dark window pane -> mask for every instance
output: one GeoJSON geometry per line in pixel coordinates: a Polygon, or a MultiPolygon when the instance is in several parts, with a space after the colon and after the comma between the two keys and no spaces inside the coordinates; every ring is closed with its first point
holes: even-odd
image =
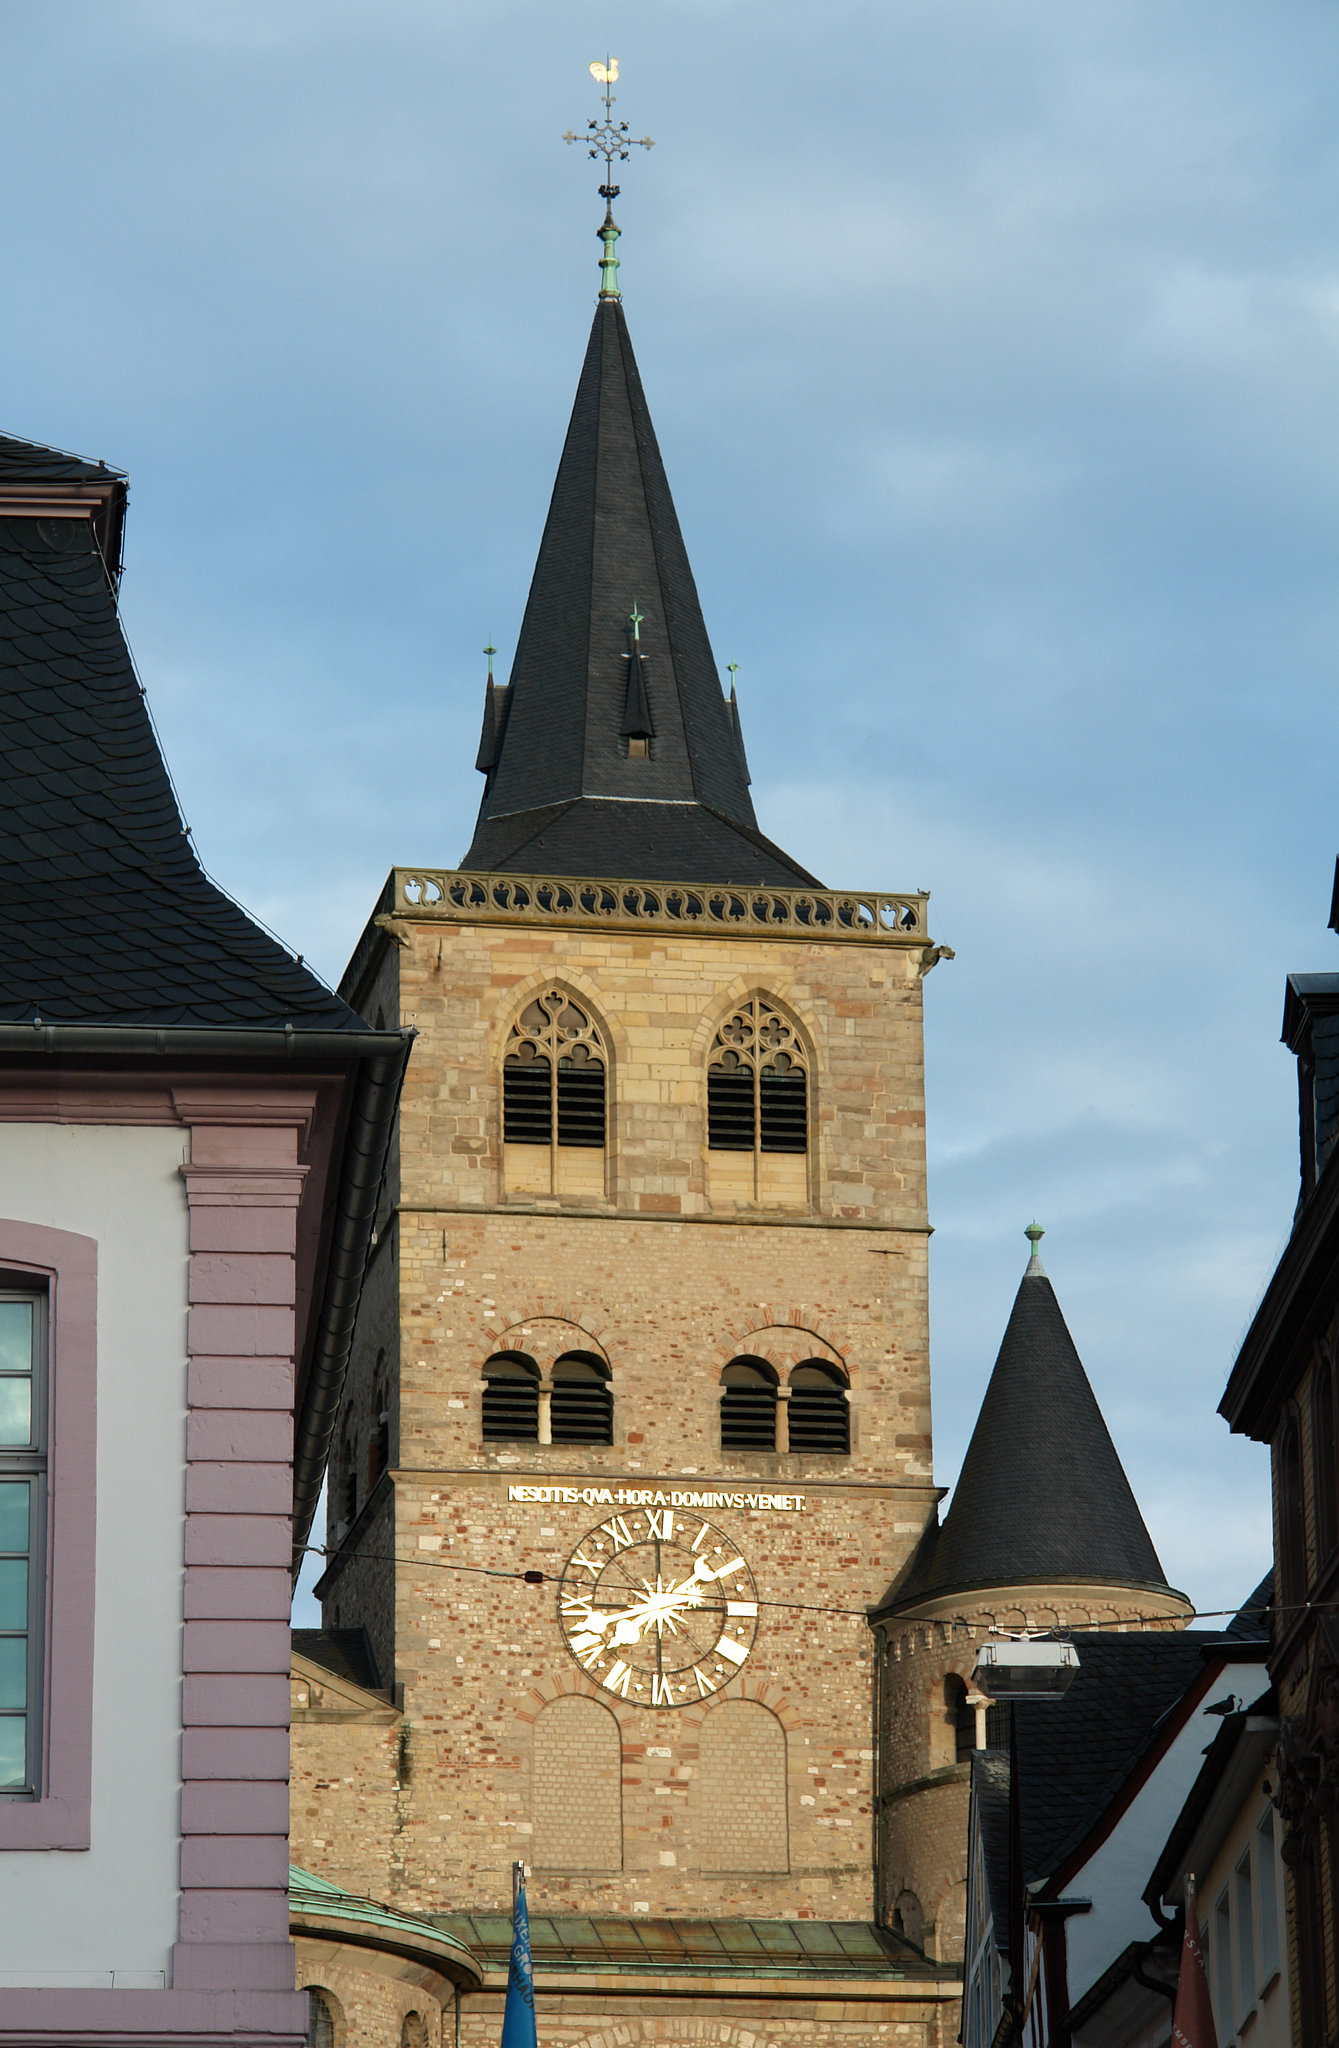
{"type": "Polygon", "coordinates": [[[0,1552],[27,1552],[29,1541],[29,1484],[25,1481],[0,1482],[0,1552]]]}
{"type": "Polygon", "coordinates": [[[538,1377],[534,1369],[518,1359],[493,1359],[485,1367],[486,1386],[483,1397],[483,1436],[485,1440],[538,1441],[538,1377]]]}
{"type": "Polygon", "coordinates": [[[28,1567],[26,1559],[0,1559],[0,1630],[26,1630],[28,1623],[28,1567]]]}
{"type": "Polygon", "coordinates": [[[25,1446],[31,1442],[32,1420],[32,1387],[30,1378],[0,1378],[0,1445],[25,1446]]]}
{"type": "Polygon", "coordinates": [[[815,1365],[797,1367],[792,1375],[789,1408],[789,1442],[792,1451],[834,1455],[849,1455],[849,1409],[844,1390],[824,1367],[815,1365]]]}
{"type": "Polygon", "coordinates": [[[27,1703],[27,1638],[22,1636],[0,1637],[0,1712],[23,1711],[27,1703]]]}
{"type": "Polygon", "coordinates": [[[510,1058],[504,1062],[504,1136],[506,1143],[549,1145],[552,1134],[551,1075],[548,1060],[540,1058],[525,1060],[510,1058]]]}
{"type": "Polygon", "coordinates": [[[721,1402],[721,1447],[774,1451],[776,1439],[776,1387],[768,1374],[747,1360],[735,1360],[724,1369],[721,1402]]]}
{"type": "Polygon", "coordinates": [[[761,1150],[765,1152],[805,1153],[808,1143],[807,1093],[805,1071],[795,1066],[783,1067],[763,1066],[759,1076],[761,1150]]]}
{"type": "Polygon", "coordinates": [[[601,1064],[585,1055],[583,1047],[572,1056],[559,1058],[557,1083],[558,1109],[558,1143],[563,1146],[602,1148],[605,1141],[605,1070],[601,1064]]]}
{"type": "Polygon", "coordinates": [[[30,1371],[32,1364],[33,1330],[33,1304],[25,1301],[0,1301],[0,1371],[30,1371]]]}
{"type": "Polygon", "coordinates": [[[22,1787],[26,1782],[26,1718],[21,1715],[0,1717],[0,1788],[22,1787]]]}
{"type": "Polygon", "coordinates": [[[708,1142],[710,1148],[752,1151],[754,1146],[754,1076],[751,1068],[742,1065],[733,1069],[715,1065],[708,1072],[708,1142]]]}
{"type": "Polygon", "coordinates": [[[330,2003],[321,1991],[313,1989],[308,1992],[309,2001],[308,2048],[335,2048],[336,2034],[333,2013],[330,2003]]]}
{"type": "Polygon", "coordinates": [[[596,1367],[584,1361],[559,1359],[553,1369],[550,1420],[553,1443],[611,1444],[613,1440],[613,1400],[611,1386],[596,1367]]]}

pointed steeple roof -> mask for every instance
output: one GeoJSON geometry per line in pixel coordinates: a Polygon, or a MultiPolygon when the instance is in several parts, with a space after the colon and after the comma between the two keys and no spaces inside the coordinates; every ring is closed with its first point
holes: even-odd
{"type": "Polygon", "coordinates": [[[723,694],[619,299],[605,294],[597,307],[508,685],[490,694],[478,764],[488,778],[466,867],[685,881],[814,885],[814,878],[758,832],[736,712],[723,694]]]}
{"type": "Polygon", "coordinates": [[[1138,1587],[1166,1587],[1164,1572],[1037,1250],[1038,1226],[1030,1226],[1034,1250],[1016,1298],[945,1521],[921,1552],[909,1580],[893,1597],[894,1606],[978,1587],[1047,1584],[1068,1581],[1138,1587]]]}

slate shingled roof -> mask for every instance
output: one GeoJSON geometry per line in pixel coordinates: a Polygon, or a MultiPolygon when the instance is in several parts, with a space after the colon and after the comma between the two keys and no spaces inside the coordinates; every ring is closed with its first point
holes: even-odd
{"type": "Polygon", "coordinates": [[[0,434],[0,480],[23,482],[99,483],[124,480],[124,473],[111,468],[103,462],[91,463],[75,455],[16,437],[0,434]]]}
{"type": "Polygon", "coordinates": [[[1018,1702],[1014,1709],[1021,1800],[1020,1819],[1024,1883],[1030,1884],[1051,1874],[1078,1845],[1138,1762],[1164,1715],[1178,1703],[1203,1670],[1205,1651],[1216,1639],[1203,1631],[1146,1631],[1074,1634],[1081,1667],[1060,1701],[1018,1702]]]}
{"type": "Polygon", "coordinates": [[[602,299],[597,307],[508,685],[488,692],[478,764],[488,779],[465,868],[812,887],[814,879],[757,830],[736,707],[723,693],[619,300],[602,299]],[[630,758],[626,735],[648,714],[652,732],[649,758],[630,758]],[[640,673],[629,679],[635,656],[628,616],[640,610],[640,673]]]}
{"type": "MultiPolygon", "coordinates": [[[[209,881],[191,849],[119,624],[115,600],[88,520],[0,516],[0,1021],[69,1024],[363,1031],[361,1020],[209,881]]],[[[39,487],[115,473],[13,439],[0,441],[0,476],[39,487]]]]}
{"type": "Polygon", "coordinates": [[[1020,1285],[944,1524],[928,1534],[906,1579],[893,1590],[891,1606],[970,1588],[1073,1581],[1126,1586],[1167,1586],[1163,1570],[1048,1278],[1035,1260],[1020,1285]]]}

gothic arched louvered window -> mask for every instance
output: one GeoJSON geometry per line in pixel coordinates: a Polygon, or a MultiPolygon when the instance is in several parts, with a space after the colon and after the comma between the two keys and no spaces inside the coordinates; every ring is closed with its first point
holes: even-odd
{"type": "Polygon", "coordinates": [[[727,1365],[721,1375],[721,1444],[723,1449],[749,1450],[772,1452],[776,1449],[777,1388],[775,1372],[763,1360],[737,1358],[727,1365]]]}
{"type": "Polygon", "coordinates": [[[954,1762],[970,1761],[976,1745],[976,1718],[974,1708],[968,1704],[966,1684],[960,1675],[950,1674],[944,1681],[945,1717],[953,1731],[954,1749],[954,1762]]]}
{"type": "Polygon", "coordinates": [[[503,1058],[503,1124],[507,1186],[513,1193],[604,1194],[603,1156],[606,1134],[607,1053],[599,1029],[585,1011],[560,989],[553,989],[529,1003],[511,1029],[503,1058]]]}
{"type": "Polygon", "coordinates": [[[613,1398],[607,1368],[600,1362],[586,1354],[573,1353],[560,1356],[553,1364],[550,1418],[551,1440],[554,1444],[611,1444],[613,1440],[613,1398]]]}
{"type": "Polygon", "coordinates": [[[790,1451],[843,1456],[850,1454],[849,1406],[845,1382],[838,1368],[819,1361],[808,1361],[797,1366],[790,1375],[788,1413],[790,1451]]]}
{"type": "Polygon", "coordinates": [[[807,1156],[809,1141],[809,1079],[807,1058],[796,1029],[764,998],[757,995],[739,1007],[718,1030],[708,1060],[707,1087],[708,1148],[711,1153],[747,1154],[751,1161],[741,1174],[725,1161],[712,1161],[712,1195],[757,1200],[803,1201],[807,1193],[807,1156]]]}
{"type": "Polygon", "coordinates": [[[484,1365],[483,1417],[482,1432],[484,1441],[539,1441],[539,1372],[534,1360],[518,1352],[496,1354],[484,1365]]]}

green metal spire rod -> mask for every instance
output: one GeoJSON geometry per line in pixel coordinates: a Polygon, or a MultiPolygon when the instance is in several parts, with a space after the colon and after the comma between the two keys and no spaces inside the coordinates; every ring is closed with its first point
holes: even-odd
{"type": "Polygon", "coordinates": [[[612,166],[615,159],[627,161],[632,146],[647,148],[654,146],[653,137],[630,138],[627,122],[615,122],[611,113],[615,100],[611,87],[619,78],[618,59],[608,56],[604,63],[594,62],[588,67],[591,74],[603,87],[604,117],[603,122],[589,121],[584,136],[569,129],[562,138],[569,144],[581,140],[587,143],[591,159],[605,158],[605,181],[599,187],[600,196],[606,200],[606,217],[596,234],[602,245],[599,298],[616,300],[621,297],[618,281],[619,260],[614,251],[621,232],[612,216],[612,199],[619,195],[620,187],[613,182],[612,166]]]}

